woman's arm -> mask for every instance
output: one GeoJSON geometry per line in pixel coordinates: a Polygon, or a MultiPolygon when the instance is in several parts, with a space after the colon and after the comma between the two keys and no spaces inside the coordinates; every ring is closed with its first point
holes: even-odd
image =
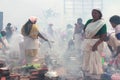
{"type": "Polygon", "coordinates": [[[104,41],[107,36],[107,34],[106,25],[104,25],[98,32],[96,35],[97,36],[99,36],[99,40],[94,44],[92,50],[95,51],[96,51],[98,46],[104,41]]]}
{"type": "Polygon", "coordinates": [[[104,25],[103,26],[98,32],[95,36],[99,36],[99,40],[94,44],[92,49],[93,51],[97,50],[97,48],[99,45],[100,44],[104,41],[107,36],[107,29],[106,24],[104,25]]]}
{"type": "Polygon", "coordinates": [[[101,36],[100,34],[100,39],[93,45],[92,50],[92,51],[96,51],[98,46],[103,42],[107,35],[106,34],[102,34],[101,36]]]}
{"type": "Polygon", "coordinates": [[[46,41],[47,41],[49,40],[44,37],[43,36],[39,31],[38,36],[46,41]]]}

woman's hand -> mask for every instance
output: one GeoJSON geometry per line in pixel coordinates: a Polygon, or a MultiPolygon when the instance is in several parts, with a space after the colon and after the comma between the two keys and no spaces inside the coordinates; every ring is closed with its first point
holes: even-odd
{"type": "Polygon", "coordinates": [[[42,38],[46,41],[50,41],[48,39],[44,38],[42,38]]]}
{"type": "Polygon", "coordinates": [[[92,50],[92,51],[96,51],[97,49],[97,45],[93,45],[92,50]]]}
{"type": "Polygon", "coordinates": [[[103,42],[103,39],[99,39],[94,45],[93,44],[92,51],[94,51],[98,50],[98,46],[103,42]]]}

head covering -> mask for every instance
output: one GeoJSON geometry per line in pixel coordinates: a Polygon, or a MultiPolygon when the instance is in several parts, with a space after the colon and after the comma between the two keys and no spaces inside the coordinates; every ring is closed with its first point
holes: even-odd
{"type": "Polygon", "coordinates": [[[100,19],[102,17],[102,13],[100,9],[94,9],[91,11],[97,11],[100,15],[100,19]]]}
{"type": "Polygon", "coordinates": [[[37,17],[33,16],[32,16],[28,19],[33,23],[35,23],[37,21],[37,17]]]}

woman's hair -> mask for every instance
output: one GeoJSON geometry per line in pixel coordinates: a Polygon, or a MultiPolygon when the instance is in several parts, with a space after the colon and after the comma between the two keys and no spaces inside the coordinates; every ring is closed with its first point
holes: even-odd
{"type": "Polygon", "coordinates": [[[30,20],[28,20],[23,27],[24,27],[25,33],[27,35],[29,35],[30,31],[32,27],[32,23],[33,24],[30,20]]]}
{"type": "Polygon", "coordinates": [[[8,23],[7,26],[11,26],[11,23],[8,23]]]}
{"type": "Polygon", "coordinates": [[[100,20],[102,17],[102,12],[98,9],[93,9],[92,12],[95,11],[97,11],[100,15],[100,20]]]}
{"type": "Polygon", "coordinates": [[[109,20],[110,22],[116,24],[116,25],[120,24],[120,16],[116,15],[112,16],[109,20]]]}
{"type": "Polygon", "coordinates": [[[82,18],[78,18],[77,21],[78,23],[82,23],[82,18]]]}
{"type": "Polygon", "coordinates": [[[6,31],[11,30],[11,23],[8,23],[6,27],[5,26],[6,31]]]}
{"type": "Polygon", "coordinates": [[[0,32],[2,36],[6,36],[6,31],[2,31],[0,32]]]}

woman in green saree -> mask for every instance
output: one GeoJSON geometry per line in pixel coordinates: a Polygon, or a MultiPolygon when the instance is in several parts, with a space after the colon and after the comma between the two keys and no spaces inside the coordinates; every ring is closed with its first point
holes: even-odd
{"type": "Polygon", "coordinates": [[[82,69],[84,70],[85,74],[85,76],[90,76],[88,77],[90,78],[86,80],[89,80],[91,77],[92,79],[93,80],[100,80],[100,76],[103,72],[101,59],[101,55],[99,55],[103,52],[104,42],[103,44],[104,40],[105,36],[106,38],[107,30],[106,25],[103,19],[102,20],[102,15],[101,11],[97,9],[93,9],[92,11],[92,15],[93,19],[89,19],[85,25],[84,32],[85,30],[85,38],[83,48],[83,53],[84,55],[83,60],[83,64],[82,69]]]}

